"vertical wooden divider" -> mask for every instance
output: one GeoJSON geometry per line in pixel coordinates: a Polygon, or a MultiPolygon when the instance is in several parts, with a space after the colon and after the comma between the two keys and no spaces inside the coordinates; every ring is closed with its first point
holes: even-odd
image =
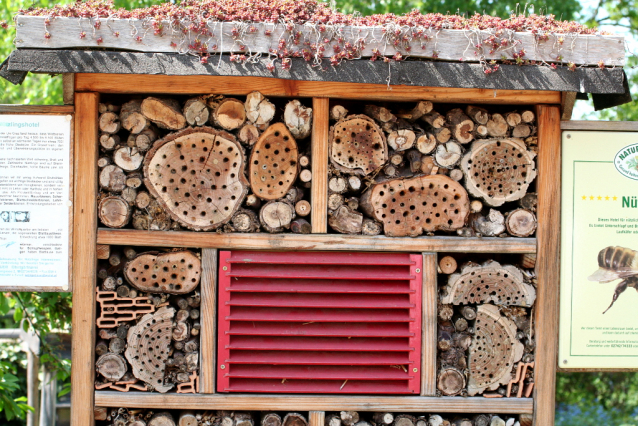
{"type": "Polygon", "coordinates": [[[71,397],[71,426],[90,426],[94,424],[94,386],[95,314],[96,308],[95,295],[97,256],[96,252],[97,232],[97,205],[98,113],[99,93],[75,93],[76,108],[74,150],[74,173],[75,179],[74,196],[73,257],[73,294],[72,327],[73,331],[71,384],[73,391],[71,397]]]}
{"type": "Polygon", "coordinates": [[[423,276],[422,299],[422,337],[421,344],[422,348],[421,373],[421,396],[436,396],[436,386],[437,372],[436,373],[437,342],[437,253],[423,253],[423,276]]]}
{"type": "Polygon", "coordinates": [[[324,426],[325,420],[325,412],[323,411],[310,411],[309,414],[309,426],[324,426]]]}
{"type": "Polygon", "coordinates": [[[216,325],[217,299],[217,260],[218,258],[216,249],[202,249],[201,305],[200,307],[201,317],[200,344],[200,393],[209,394],[215,394],[216,370],[216,343],[217,329],[216,325]]]}
{"type": "Polygon", "coordinates": [[[560,110],[559,106],[537,106],[538,126],[538,141],[539,151],[537,159],[538,175],[537,179],[538,207],[537,252],[536,273],[538,278],[536,306],[535,310],[536,336],[534,410],[534,426],[554,426],[555,406],[555,380],[557,360],[559,308],[559,285],[560,229],[561,169],[561,151],[560,110]]]}
{"type": "Polygon", "coordinates": [[[313,117],[311,158],[312,166],[311,211],[311,219],[312,233],[327,233],[327,201],[328,193],[327,189],[328,161],[329,106],[329,98],[313,98],[313,117]]]}

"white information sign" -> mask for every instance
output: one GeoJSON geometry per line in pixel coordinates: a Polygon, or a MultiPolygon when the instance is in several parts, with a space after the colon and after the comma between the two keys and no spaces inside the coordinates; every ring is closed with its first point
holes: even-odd
{"type": "Polygon", "coordinates": [[[69,289],[69,267],[70,189],[71,115],[0,115],[0,289],[10,288],[31,291],[64,290],[69,289]]]}

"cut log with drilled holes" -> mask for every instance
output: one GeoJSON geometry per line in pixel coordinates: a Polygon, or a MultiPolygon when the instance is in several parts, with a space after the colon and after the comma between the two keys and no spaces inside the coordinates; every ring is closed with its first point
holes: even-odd
{"type": "Polygon", "coordinates": [[[309,136],[312,128],[312,108],[306,107],[298,100],[292,100],[286,104],[283,117],[286,125],[294,137],[299,140],[304,139],[309,136]]]}
{"type": "Polygon", "coordinates": [[[422,119],[436,129],[441,128],[445,126],[445,117],[437,112],[433,111],[424,115],[422,119]]]}
{"type": "Polygon", "coordinates": [[[231,98],[224,98],[213,111],[213,123],[226,130],[234,130],[239,128],[246,122],[246,112],[244,104],[237,99],[231,98]]]}
{"type": "Polygon", "coordinates": [[[473,140],[474,122],[466,115],[463,112],[461,108],[456,108],[449,111],[446,116],[447,121],[450,125],[453,139],[463,144],[468,143],[473,140]]]}
{"type": "Polygon", "coordinates": [[[506,136],[508,132],[509,128],[507,122],[504,117],[500,114],[497,113],[492,115],[486,124],[487,129],[489,136],[497,138],[506,136]]]}
{"type": "Polygon", "coordinates": [[[100,147],[105,151],[111,151],[120,144],[120,136],[113,134],[102,133],[99,138],[100,147]]]}
{"type": "Polygon", "coordinates": [[[125,360],[121,355],[112,353],[106,353],[98,358],[96,362],[96,371],[109,381],[117,381],[121,379],[127,371],[128,366],[125,360]]]}
{"type": "Polygon", "coordinates": [[[174,419],[170,413],[166,412],[161,412],[153,415],[148,422],[147,426],[176,426],[174,419]]]}
{"type": "Polygon", "coordinates": [[[384,133],[374,121],[365,115],[354,115],[341,120],[331,127],[329,134],[329,156],[332,163],[338,170],[348,174],[368,175],[377,171],[388,161],[388,151],[386,139],[384,133]]]}
{"type": "Polygon", "coordinates": [[[115,151],[113,155],[113,162],[123,170],[129,172],[134,171],[139,169],[144,159],[144,155],[136,148],[126,147],[120,147],[115,151]]]}
{"type": "Polygon", "coordinates": [[[126,263],[124,274],[127,281],[134,287],[141,291],[155,293],[184,294],[193,291],[199,283],[201,274],[201,260],[191,251],[181,251],[165,253],[143,253],[126,263]]]}
{"type": "Polygon", "coordinates": [[[404,151],[409,149],[413,147],[416,139],[415,133],[412,130],[404,129],[392,132],[388,135],[387,140],[388,145],[395,151],[404,151]]]}
{"type": "Polygon", "coordinates": [[[522,209],[517,209],[508,213],[505,220],[505,223],[508,233],[514,236],[521,237],[527,237],[531,235],[536,231],[537,223],[536,217],[534,213],[528,210],[522,209]]]}
{"type": "Polygon", "coordinates": [[[430,133],[426,133],[418,136],[416,140],[416,149],[423,154],[429,154],[433,152],[437,145],[437,141],[434,135],[430,133]]]}
{"type": "Polygon", "coordinates": [[[450,169],[457,165],[461,159],[462,154],[462,150],[461,145],[455,142],[451,141],[444,144],[438,145],[435,151],[434,158],[438,166],[450,169]]]}
{"type": "Polygon", "coordinates": [[[483,108],[478,107],[470,105],[466,107],[466,113],[476,124],[484,125],[488,122],[489,118],[489,113],[483,108]]]}
{"type": "Polygon", "coordinates": [[[127,225],[131,216],[131,210],[127,201],[118,196],[109,196],[111,197],[106,197],[101,200],[98,206],[98,215],[102,223],[106,226],[112,228],[121,228],[127,225]]]}
{"type": "Polygon", "coordinates": [[[250,157],[249,176],[251,187],[255,195],[265,200],[273,200],[283,197],[295,182],[299,171],[298,162],[298,148],[295,140],[283,123],[274,123],[264,132],[254,146],[250,157]]]}
{"type": "Polygon", "coordinates": [[[274,105],[269,101],[258,91],[255,91],[248,94],[244,105],[246,117],[249,121],[257,125],[264,125],[269,123],[274,117],[276,110],[274,105]]]}
{"type": "Polygon", "coordinates": [[[536,168],[534,160],[535,154],[527,150],[523,141],[519,139],[494,139],[477,141],[472,144],[471,149],[462,157],[461,168],[464,172],[468,190],[471,195],[483,199],[489,206],[499,206],[507,202],[518,200],[525,195],[529,186],[536,176],[536,168]]]}
{"type": "Polygon", "coordinates": [[[99,183],[102,188],[109,192],[121,192],[126,186],[126,176],[123,170],[119,167],[115,165],[111,164],[104,167],[101,171],[99,177],[99,183]]]}
{"type": "Polygon", "coordinates": [[[442,273],[447,274],[451,274],[455,272],[457,268],[457,263],[455,259],[451,256],[443,256],[439,261],[439,269],[440,267],[442,273]]]}
{"type": "Polygon", "coordinates": [[[145,158],[144,165],[145,184],[151,193],[167,211],[173,219],[189,229],[205,231],[215,229],[228,222],[240,206],[248,190],[248,185],[244,171],[245,165],[243,152],[239,144],[231,134],[206,127],[187,129],[171,134],[156,142],[145,158]]]}
{"type": "Polygon", "coordinates": [[[145,314],[137,324],[129,329],[128,336],[128,345],[125,355],[131,366],[135,377],[145,382],[153,389],[163,394],[174,386],[170,383],[164,383],[164,374],[170,349],[173,319],[175,312],[174,308],[162,307],[153,314],[145,314]]]}
{"type": "Polygon", "coordinates": [[[467,390],[470,396],[480,394],[487,390],[495,390],[501,385],[507,384],[512,378],[512,369],[515,363],[521,360],[525,346],[516,339],[516,324],[499,313],[499,308],[493,305],[479,305],[477,312],[477,317],[475,321],[475,333],[469,351],[469,377],[467,390]]]}
{"type": "Polygon", "coordinates": [[[348,115],[348,110],[344,107],[341,105],[334,105],[330,110],[330,119],[336,121],[338,121],[344,118],[348,115]]]}
{"type": "Polygon", "coordinates": [[[120,115],[121,126],[133,134],[138,134],[150,126],[150,121],[142,114],[141,109],[142,100],[136,99],[128,102],[122,105],[120,115]]]}
{"type": "Polygon", "coordinates": [[[308,424],[307,420],[302,414],[296,413],[287,413],[284,418],[282,422],[282,426],[308,426],[308,424]]]}
{"type": "Polygon", "coordinates": [[[311,205],[308,201],[304,200],[299,200],[295,205],[295,211],[298,216],[305,217],[309,215],[311,211],[311,205]]]}
{"type": "Polygon", "coordinates": [[[340,414],[341,420],[343,425],[347,426],[351,426],[358,422],[360,418],[358,412],[354,411],[341,411],[340,414]]]}
{"type": "Polygon", "coordinates": [[[376,412],[378,413],[373,413],[372,418],[375,424],[380,425],[390,425],[392,424],[394,420],[394,416],[392,413],[386,412],[376,412]]]}
{"type": "Polygon", "coordinates": [[[536,292],[533,286],[524,282],[523,274],[520,269],[512,265],[503,265],[494,261],[489,261],[479,266],[474,264],[465,265],[460,272],[452,275],[448,279],[448,283],[444,290],[445,296],[441,296],[441,303],[459,305],[472,304],[493,303],[499,306],[515,306],[532,307],[536,297],[536,292]]]}
{"type": "MultiPolygon", "coordinates": [[[[282,420],[280,416],[276,413],[263,413],[261,419],[261,426],[282,426],[282,420]]],[[[317,426],[324,426],[322,425],[314,425],[317,426]]]]}
{"type": "Polygon", "coordinates": [[[292,221],[296,216],[294,207],[289,201],[270,201],[262,206],[259,216],[260,222],[265,231],[272,233],[279,233],[289,228],[292,221]]]}
{"type": "Polygon", "coordinates": [[[498,236],[506,231],[504,215],[499,211],[491,208],[486,216],[479,214],[474,214],[470,217],[472,226],[477,233],[483,236],[493,237],[498,236]]]}
{"type": "Polygon", "coordinates": [[[242,126],[238,133],[238,138],[240,142],[247,145],[252,146],[258,141],[260,134],[259,130],[253,124],[247,123],[242,126]]]}
{"type": "Polygon", "coordinates": [[[206,102],[201,98],[194,98],[187,100],[185,104],[184,103],[183,114],[187,123],[192,126],[201,126],[206,124],[209,120],[209,111],[207,107],[206,102]]]}
{"type": "Polygon", "coordinates": [[[302,234],[308,234],[312,232],[312,228],[310,223],[304,219],[300,218],[296,219],[291,222],[290,228],[293,233],[302,234]]]}
{"type": "Polygon", "coordinates": [[[254,210],[247,209],[239,209],[232,218],[231,224],[235,232],[240,232],[245,233],[258,232],[260,226],[258,217],[254,210]]]}
{"type": "Polygon", "coordinates": [[[328,219],[328,223],[332,229],[338,232],[348,234],[361,234],[363,221],[363,214],[353,210],[347,205],[341,205],[328,219]]]}
{"type": "Polygon", "coordinates": [[[469,199],[463,186],[444,175],[430,175],[404,179],[390,180],[373,186],[362,195],[360,206],[367,215],[383,223],[385,236],[418,236],[425,232],[432,232],[436,230],[450,231],[462,228],[469,213],[469,199]]]}
{"type": "Polygon", "coordinates": [[[187,124],[186,119],[182,113],[182,109],[179,104],[175,99],[167,98],[162,98],[148,97],[141,102],[141,113],[148,119],[161,128],[171,130],[179,130],[184,128],[187,124]]]}
{"type": "Polygon", "coordinates": [[[120,131],[121,125],[120,120],[118,114],[111,112],[105,112],[99,116],[98,126],[101,132],[109,134],[114,134],[120,131]]]}

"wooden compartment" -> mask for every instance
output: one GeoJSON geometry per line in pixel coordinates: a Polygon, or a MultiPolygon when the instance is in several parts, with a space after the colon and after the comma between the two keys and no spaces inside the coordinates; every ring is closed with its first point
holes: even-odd
{"type": "Polygon", "coordinates": [[[266,412],[195,410],[170,410],[132,409],[113,407],[95,407],[95,416],[99,426],[256,426],[309,426],[309,417],[307,412],[278,412],[274,410],[266,412]]]}

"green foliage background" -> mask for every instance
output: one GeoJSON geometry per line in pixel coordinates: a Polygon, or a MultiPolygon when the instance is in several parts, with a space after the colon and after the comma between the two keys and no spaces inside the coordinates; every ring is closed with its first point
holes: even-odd
{"type": "MultiPolygon", "coordinates": [[[[332,0],[332,5],[345,12],[358,11],[363,14],[384,13],[401,14],[416,8],[423,12],[459,13],[463,14],[484,13],[505,17],[518,12],[551,13],[562,19],[575,19],[590,25],[612,25],[634,36],[638,35],[638,0],[597,0],[592,11],[583,11],[579,0],[537,0],[528,6],[518,0],[332,0]]],[[[638,374],[631,373],[559,373],[557,380],[557,426],[638,425],[638,374]]],[[[0,323],[5,327],[32,327],[43,338],[53,330],[69,330],[71,318],[71,296],[67,293],[7,293],[0,296],[0,323]]],[[[12,346],[2,345],[0,349],[0,416],[8,420],[23,419],[28,408],[25,403],[26,388],[21,365],[24,361],[12,346]]],[[[0,79],[0,103],[13,104],[62,104],[62,84],[61,77],[30,74],[20,87],[0,79]]],[[[19,9],[31,6],[46,7],[55,4],[69,4],[71,0],[50,1],[0,0],[0,20],[12,21],[13,16],[19,9]]],[[[612,109],[590,114],[589,118],[611,120],[638,120],[638,106],[635,102],[612,109]]],[[[55,348],[44,345],[41,361],[58,370],[58,379],[63,382],[69,378],[69,362],[59,360],[55,355],[55,348]]],[[[14,31],[2,31],[0,35],[0,60],[6,58],[13,48],[14,31]]],[[[143,7],[159,2],[150,0],[115,0],[115,6],[129,8],[143,7]]],[[[629,69],[630,84],[635,98],[638,85],[638,74],[629,69]]],[[[638,63],[633,56],[630,60],[631,67],[638,63]]]]}

